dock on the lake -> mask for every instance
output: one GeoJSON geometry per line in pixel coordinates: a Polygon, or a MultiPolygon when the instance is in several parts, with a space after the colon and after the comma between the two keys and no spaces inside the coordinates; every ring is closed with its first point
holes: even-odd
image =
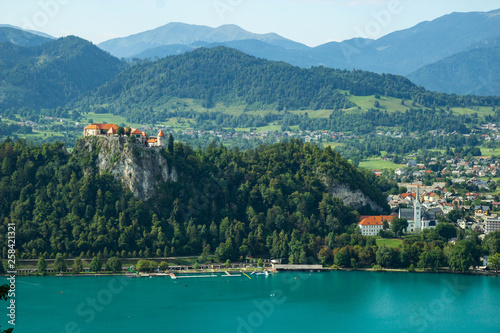
{"type": "Polygon", "coordinates": [[[291,265],[277,264],[273,264],[272,268],[276,271],[304,271],[302,272],[313,271],[318,272],[323,270],[323,266],[321,265],[291,265]]]}

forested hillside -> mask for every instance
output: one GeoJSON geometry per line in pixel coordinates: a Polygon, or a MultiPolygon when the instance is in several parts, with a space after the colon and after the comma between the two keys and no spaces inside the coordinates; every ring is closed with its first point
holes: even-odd
{"type": "Polygon", "coordinates": [[[500,46],[495,47],[481,48],[459,53],[435,63],[423,67],[408,76],[409,79],[418,84],[422,85],[431,90],[468,95],[496,96],[500,95],[500,46]]]}
{"type": "Polygon", "coordinates": [[[17,108],[24,107],[37,110],[41,108],[54,108],[63,106],[75,98],[96,88],[120,72],[125,66],[122,62],[101,50],[91,43],[76,37],[66,37],[37,46],[29,47],[21,47],[8,42],[0,43],[0,76],[2,80],[0,84],[0,109],[17,108]]]}
{"type": "MultiPolygon", "coordinates": [[[[94,161],[99,153],[99,144],[90,152],[78,144],[72,154],[67,153],[62,144],[35,146],[7,140],[0,145],[0,213],[2,250],[6,251],[5,231],[8,223],[16,223],[16,245],[22,258],[38,258],[42,253],[47,258],[61,252],[73,257],[82,254],[87,257],[98,253],[123,256],[154,256],[215,254],[222,260],[235,260],[245,255],[268,254],[275,257],[289,257],[296,262],[315,261],[320,249],[327,244],[327,235],[331,240],[347,231],[353,233],[358,212],[328,194],[325,180],[361,190],[382,207],[387,208],[381,189],[387,191],[396,186],[370,173],[361,173],[329,148],[323,149],[298,141],[262,146],[255,150],[241,152],[211,145],[205,151],[195,150],[179,142],[162,152],[169,164],[179,171],[178,181],[165,183],[158,188],[154,197],[146,202],[135,197],[110,175],[98,173],[94,161]]],[[[358,210],[366,213],[366,207],[358,210]]]]}
{"type": "Polygon", "coordinates": [[[201,48],[191,53],[170,57],[154,62],[145,61],[132,66],[99,88],[93,94],[72,105],[82,112],[97,110],[131,117],[139,110],[150,110],[162,107],[171,97],[197,99],[207,108],[211,108],[217,103],[228,105],[245,103],[249,109],[274,109],[278,110],[291,109],[341,109],[356,106],[345,98],[345,90],[356,97],[376,94],[403,99],[411,99],[424,107],[484,105],[490,106],[493,99],[477,97],[450,95],[430,92],[415,85],[405,78],[394,75],[383,75],[357,70],[350,71],[329,69],[322,67],[303,69],[280,62],[274,62],[256,58],[226,47],[217,47],[211,49],[201,48]]]}

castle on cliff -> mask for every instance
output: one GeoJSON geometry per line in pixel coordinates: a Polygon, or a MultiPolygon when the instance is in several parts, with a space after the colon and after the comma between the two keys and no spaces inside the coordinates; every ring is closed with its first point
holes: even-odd
{"type": "MultiPolygon", "coordinates": [[[[135,136],[137,142],[148,147],[166,147],[166,140],[164,132],[161,130],[159,131],[157,136],[148,136],[147,133],[134,128],[130,130],[129,136],[135,136]]],[[[117,131],[119,127],[114,124],[92,124],[84,128],[84,137],[93,136],[118,137],[117,131]]]]}

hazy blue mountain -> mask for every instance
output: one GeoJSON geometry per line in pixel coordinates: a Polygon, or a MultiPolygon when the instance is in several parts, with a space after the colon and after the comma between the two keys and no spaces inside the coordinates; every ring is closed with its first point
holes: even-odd
{"type": "Polygon", "coordinates": [[[453,13],[429,22],[423,22],[409,29],[395,32],[376,40],[369,44],[359,57],[354,56],[353,61],[362,69],[395,73],[405,75],[414,71],[425,65],[436,62],[459,52],[465,51],[473,44],[483,40],[500,36],[500,9],[488,12],[453,13]]]}
{"type": "Polygon", "coordinates": [[[113,39],[99,44],[99,47],[118,57],[133,57],[147,50],[156,48],[167,45],[189,45],[199,42],[215,43],[231,41],[252,39],[259,40],[288,49],[300,50],[301,49],[307,49],[307,46],[292,41],[273,33],[265,34],[255,34],[247,31],[235,25],[224,25],[217,28],[213,28],[206,26],[185,24],[183,23],[169,23],[167,25],[148,31],[126,37],[113,39]]]}
{"type": "Polygon", "coordinates": [[[0,25],[0,42],[9,42],[16,45],[21,46],[36,46],[48,42],[52,40],[49,35],[43,36],[39,33],[27,31],[21,29],[13,26],[7,25],[0,25]]]}
{"type": "Polygon", "coordinates": [[[31,33],[32,34],[36,35],[50,39],[56,39],[56,38],[48,34],[38,31],[25,29],[15,26],[7,24],[0,24],[0,27],[14,28],[15,29],[31,33]]]}
{"type": "Polygon", "coordinates": [[[456,54],[432,64],[423,67],[409,75],[408,78],[414,82],[425,87],[426,89],[449,93],[463,94],[466,95],[500,96],[500,46],[485,48],[479,48],[456,54]]]}
{"type": "Polygon", "coordinates": [[[193,46],[189,46],[177,44],[171,45],[166,45],[148,49],[138,54],[131,57],[131,58],[148,59],[163,58],[168,56],[182,54],[191,51],[195,48],[193,46]]]}
{"type": "Polygon", "coordinates": [[[201,43],[232,47],[255,56],[271,60],[281,60],[300,67],[323,66],[344,69],[357,68],[382,73],[390,73],[408,75],[421,67],[435,62],[460,52],[466,51],[471,45],[500,36],[500,9],[489,12],[453,13],[429,22],[423,22],[409,29],[394,32],[376,40],[361,38],[356,38],[340,42],[332,42],[312,48],[289,40],[273,33],[260,35],[246,31],[235,25],[226,25],[216,28],[178,23],[171,23],[156,29],[127,37],[114,39],[100,44],[101,48],[119,57],[159,58],[188,51],[190,48],[162,47],[166,45],[184,45],[193,49],[201,43]]]}
{"type": "Polygon", "coordinates": [[[453,13],[429,22],[423,22],[411,28],[391,33],[376,40],[359,38],[338,42],[327,43],[313,48],[288,40],[275,34],[256,35],[233,25],[223,26],[215,29],[203,26],[196,26],[178,23],[172,23],[154,30],[119,39],[111,40],[98,45],[116,56],[147,58],[163,57],[188,51],[200,46],[217,46],[222,45],[238,49],[251,55],[271,60],[281,60],[300,67],[321,66],[343,69],[361,69],[381,73],[389,73],[407,75],[420,68],[461,52],[471,49],[474,44],[481,48],[482,43],[493,43],[500,35],[500,9],[488,12],[453,13]],[[174,47],[163,47],[166,45],[177,45],[174,47]],[[178,45],[185,45],[181,49],[178,45]]]}
{"type": "Polygon", "coordinates": [[[62,106],[85,93],[98,87],[116,75],[127,66],[124,63],[100,49],[93,44],[77,37],[71,36],[51,41],[38,46],[28,47],[22,47],[8,42],[0,43],[0,99],[0,109],[4,109],[16,107],[43,108],[62,106]]]}

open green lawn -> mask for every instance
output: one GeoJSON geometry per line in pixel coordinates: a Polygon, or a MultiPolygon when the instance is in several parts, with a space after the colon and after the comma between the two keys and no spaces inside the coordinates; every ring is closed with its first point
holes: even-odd
{"type": "Polygon", "coordinates": [[[474,107],[474,109],[466,108],[451,108],[454,114],[472,114],[476,113],[480,116],[490,115],[494,114],[494,112],[491,107],[474,107]]]}
{"type": "Polygon", "coordinates": [[[361,161],[359,167],[368,169],[373,170],[384,170],[382,169],[394,170],[401,167],[404,167],[404,165],[395,164],[395,163],[389,161],[385,161],[379,158],[378,159],[374,159],[366,160],[361,161]]]}
{"type": "Polygon", "coordinates": [[[111,113],[100,114],[96,114],[92,112],[87,113],[89,114],[84,114],[82,115],[85,120],[86,121],[82,120],[82,123],[91,122],[90,119],[94,123],[112,123],[118,125],[124,124],[127,125],[127,121],[125,117],[120,116],[111,114],[111,113]]]}
{"type": "Polygon", "coordinates": [[[403,241],[404,240],[398,239],[391,239],[377,238],[376,240],[377,246],[381,247],[380,246],[384,245],[388,247],[399,247],[402,245],[403,241]]]}
{"type": "MultiPolygon", "coordinates": [[[[411,107],[412,101],[408,100],[405,101],[405,105],[401,105],[401,99],[398,99],[390,97],[381,97],[380,99],[376,99],[374,95],[368,96],[352,96],[352,95],[348,97],[350,101],[354,103],[358,106],[365,111],[371,108],[375,108],[375,102],[378,101],[380,106],[378,108],[382,110],[386,110],[389,112],[399,111],[400,112],[404,112],[411,107]]],[[[419,105],[415,106],[419,108],[419,105]]]]}
{"type": "Polygon", "coordinates": [[[481,146],[479,146],[479,147],[481,151],[482,156],[496,156],[500,155],[500,148],[489,148],[481,146]]]}
{"type": "MultiPolygon", "coordinates": [[[[368,96],[353,96],[351,95],[347,98],[365,111],[371,108],[375,108],[374,104],[377,100],[380,105],[378,108],[390,112],[398,111],[403,112],[412,107],[412,100],[405,100],[405,105],[401,105],[401,99],[394,98],[390,97],[381,97],[380,99],[376,99],[374,95],[368,96]]],[[[451,108],[452,112],[457,115],[464,114],[472,114],[476,113],[480,116],[492,115],[494,112],[491,107],[460,108],[451,108]]],[[[358,108],[352,108],[345,111],[351,112],[355,112],[358,108]]],[[[415,107],[422,107],[418,103],[415,107]]]]}

